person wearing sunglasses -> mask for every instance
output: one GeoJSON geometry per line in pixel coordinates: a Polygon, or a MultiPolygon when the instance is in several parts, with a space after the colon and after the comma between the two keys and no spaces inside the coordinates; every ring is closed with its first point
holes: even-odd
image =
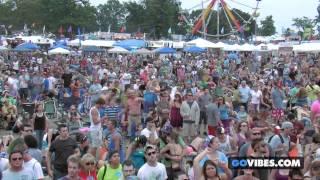
{"type": "Polygon", "coordinates": [[[88,153],[84,155],[83,156],[80,161],[81,168],[79,172],[79,175],[81,179],[92,180],[97,180],[96,171],[96,163],[95,158],[92,154],[88,153]]]}
{"type": "Polygon", "coordinates": [[[2,172],[2,180],[13,180],[17,179],[32,180],[36,179],[36,177],[34,177],[34,173],[29,169],[23,167],[23,153],[24,152],[15,150],[16,151],[12,151],[9,156],[9,160],[10,168],[2,172]]]}
{"type": "Polygon", "coordinates": [[[155,146],[151,145],[147,145],[145,149],[145,157],[147,161],[139,170],[138,173],[138,177],[140,180],[159,179],[164,180],[168,179],[167,173],[166,170],[165,165],[159,162],[158,161],[157,154],[157,150],[155,146]]]}

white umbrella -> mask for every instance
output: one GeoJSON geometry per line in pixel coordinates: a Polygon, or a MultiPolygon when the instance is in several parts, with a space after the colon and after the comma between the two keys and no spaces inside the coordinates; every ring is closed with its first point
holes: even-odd
{"type": "Polygon", "coordinates": [[[242,51],[254,51],[255,50],[255,46],[250,44],[244,43],[246,44],[241,45],[239,50],[242,51]]]}
{"type": "Polygon", "coordinates": [[[143,48],[137,50],[133,53],[138,54],[153,54],[153,52],[147,49],[143,48]]]}
{"type": "Polygon", "coordinates": [[[69,55],[70,53],[70,51],[62,48],[56,48],[51,50],[47,53],[50,55],[59,54],[69,55]]]}
{"type": "Polygon", "coordinates": [[[204,39],[200,38],[194,40],[192,40],[186,43],[187,46],[195,46],[203,48],[222,48],[220,47],[219,47],[214,43],[204,39]]]}
{"type": "Polygon", "coordinates": [[[226,44],[224,48],[224,51],[240,51],[241,47],[241,46],[237,44],[229,45],[226,44]]]}
{"type": "Polygon", "coordinates": [[[107,51],[110,53],[129,53],[129,51],[124,48],[120,47],[117,46],[117,47],[112,48],[107,51]]]}

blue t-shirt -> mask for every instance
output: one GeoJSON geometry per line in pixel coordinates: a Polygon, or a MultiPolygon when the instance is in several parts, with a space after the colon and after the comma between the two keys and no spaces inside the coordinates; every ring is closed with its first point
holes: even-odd
{"type": "MultiPolygon", "coordinates": [[[[226,155],[222,152],[221,151],[217,151],[218,157],[218,161],[222,162],[227,164],[228,163],[228,159],[226,155]]],[[[204,163],[208,160],[209,160],[208,156],[205,156],[199,163],[201,168],[202,166],[203,168],[204,163]]],[[[225,173],[223,169],[219,167],[218,168],[218,174],[222,174],[225,173]]]]}
{"type": "Polygon", "coordinates": [[[271,95],[273,103],[275,107],[275,108],[282,109],[284,108],[283,99],[284,101],[284,92],[278,89],[273,88],[271,92],[271,95]]]}
{"type": "Polygon", "coordinates": [[[228,108],[226,105],[221,105],[219,108],[220,115],[220,119],[222,120],[226,120],[229,119],[228,108]]]}
{"type": "Polygon", "coordinates": [[[244,87],[240,86],[239,88],[240,98],[240,102],[243,103],[247,103],[249,99],[250,95],[250,88],[248,86],[244,87]]]}
{"type": "Polygon", "coordinates": [[[152,92],[148,91],[147,90],[144,94],[144,102],[143,107],[144,113],[148,113],[150,110],[150,109],[155,107],[156,105],[156,103],[158,99],[156,94],[152,92]]]}

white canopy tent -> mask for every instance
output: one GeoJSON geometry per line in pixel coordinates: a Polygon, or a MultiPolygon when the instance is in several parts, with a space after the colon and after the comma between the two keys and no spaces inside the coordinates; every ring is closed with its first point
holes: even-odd
{"type": "Polygon", "coordinates": [[[86,41],[81,41],[81,45],[84,46],[90,46],[105,47],[113,47],[113,45],[115,42],[115,41],[99,40],[84,40],[86,41]]]}
{"type": "Polygon", "coordinates": [[[293,51],[298,52],[320,52],[320,43],[305,43],[303,44],[297,45],[293,45],[293,51]]]}
{"type": "Polygon", "coordinates": [[[47,53],[50,55],[54,55],[58,54],[69,55],[70,53],[70,51],[62,48],[56,48],[51,50],[47,53]]]}
{"type": "Polygon", "coordinates": [[[246,43],[242,45],[241,45],[239,49],[239,51],[255,51],[256,47],[253,45],[246,43]]]}
{"type": "Polygon", "coordinates": [[[153,54],[153,52],[147,49],[143,48],[137,50],[133,53],[138,54],[153,54]]]}
{"type": "Polygon", "coordinates": [[[120,47],[117,46],[117,47],[112,48],[108,50],[108,53],[129,53],[129,51],[124,48],[120,47]]]}
{"type": "Polygon", "coordinates": [[[192,40],[186,43],[186,46],[196,46],[202,48],[223,48],[214,43],[201,38],[197,38],[199,39],[192,40]]]}
{"type": "Polygon", "coordinates": [[[80,40],[78,39],[73,39],[75,40],[68,41],[67,44],[69,46],[79,46],[80,44],[80,40]]]}
{"type": "Polygon", "coordinates": [[[236,44],[230,45],[226,44],[224,48],[224,51],[240,51],[241,48],[240,45],[236,44]]]}
{"type": "Polygon", "coordinates": [[[279,45],[270,43],[267,44],[269,50],[270,49],[272,51],[277,51],[279,49],[279,45]]]}

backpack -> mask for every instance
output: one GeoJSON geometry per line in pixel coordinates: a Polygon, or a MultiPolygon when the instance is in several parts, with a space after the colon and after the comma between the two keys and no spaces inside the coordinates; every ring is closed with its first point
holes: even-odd
{"type": "MultiPolygon", "coordinates": [[[[272,135],[271,137],[269,137],[269,139],[268,139],[268,144],[270,144],[270,143],[273,137],[275,136],[279,136],[281,143],[284,144],[284,140],[281,134],[274,134],[274,135],[272,135]]],[[[290,139],[289,139],[289,150],[290,150],[290,139]]],[[[290,138],[290,137],[289,137],[290,138]]]]}

